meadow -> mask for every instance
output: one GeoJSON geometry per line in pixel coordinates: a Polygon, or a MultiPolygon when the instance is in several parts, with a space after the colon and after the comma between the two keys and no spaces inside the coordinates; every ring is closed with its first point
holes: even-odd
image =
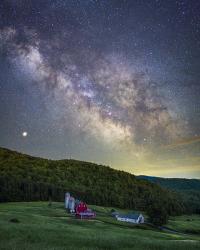
{"type": "MultiPolygon", "coordinates": [[[[165,232],[160,231],[144,225],[138,226],[127,223],[119,222],[110,216],[110,207],[89,206],[96,211],[97,215],[96,220],[79,220],[64,211],[63,203],[54,202],[50,208],[47,202],[14,202],[12,203],[0,203],[0,249],[8,250],[34,250],[45,249],[49,250],[74,249],[86,249],[90,250],[101,249],[111,249],[160,250],[158,249],[167,250],[193,250],[200,249],[200,234],[187,235],[165,232]]],[[[191,216],[188,218],[183,216],[171,218],[168,226],[175,229],[179,229],[184,231],[187,221],[191,228],[197,230],[200,226],[200,216],[191,216]]]]}
{"type": "Polygon", "coordinates": [[[173,217],[170,218],[168,225],[169,227],[184,233],[193,234],[199,235],[200,237],[200,216],[196,214],[197,215],[193,214],[195,215],[185,215],[173,217]]]}

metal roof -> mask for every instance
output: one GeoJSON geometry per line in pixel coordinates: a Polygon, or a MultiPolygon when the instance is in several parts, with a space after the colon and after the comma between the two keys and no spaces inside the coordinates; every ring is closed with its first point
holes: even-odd
{"type": "Polygon", "coordinates": [[[121,214],[123,215],[118,215],[118,218],[125,218],[137,220],[141,214],[123,214],[125,215],[121,214]]]}

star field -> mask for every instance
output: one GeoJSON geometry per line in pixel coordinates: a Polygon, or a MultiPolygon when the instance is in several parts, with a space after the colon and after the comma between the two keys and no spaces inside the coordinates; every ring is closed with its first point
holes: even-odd
{"type": "Polygon", "coordinates": [[[59,1],[20,1],[9,0],[0,2],[0,39],[1,43],[0,66],[0,146],[6,147],[34,155],[53,159],[72,158],[105,164],[115,168],[139,174],[166,176],[200,177],[200,85],[199,81],[200,49],[200,3],[196,1],[163,1],[159,0],[121,1],[59,1]]]}

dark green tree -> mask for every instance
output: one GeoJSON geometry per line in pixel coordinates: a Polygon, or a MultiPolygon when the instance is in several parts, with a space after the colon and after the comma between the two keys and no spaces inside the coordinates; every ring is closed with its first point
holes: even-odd
{"type": "Polygon", "coordinates": [[[168,214],[166,205],[162,202],[155,201],[154,203],[149,206],[147,210],[147,214],[149,217],[149,221],[153,224],[157,226],[161,226],[167,224],[168,219],[169,215],[168,214]]]}

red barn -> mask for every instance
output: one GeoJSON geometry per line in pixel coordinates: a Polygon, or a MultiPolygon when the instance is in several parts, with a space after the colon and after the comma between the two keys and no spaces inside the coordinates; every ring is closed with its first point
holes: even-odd
{"type": "Polygon", "coordinates": [[[90,209],[89,210],[87,206],[86,203],[82,202],[81,202],[76,206],[76,217],[79,218],[93,218],[97,215],[90,209]]]}
{"type": "Polygon", "coordinates": [[[87,206],[86,203],[82,202],[80,202],[76,207],[76,213],[78,214],[82,212],[85,212],[87,210],[87,206]]]}

